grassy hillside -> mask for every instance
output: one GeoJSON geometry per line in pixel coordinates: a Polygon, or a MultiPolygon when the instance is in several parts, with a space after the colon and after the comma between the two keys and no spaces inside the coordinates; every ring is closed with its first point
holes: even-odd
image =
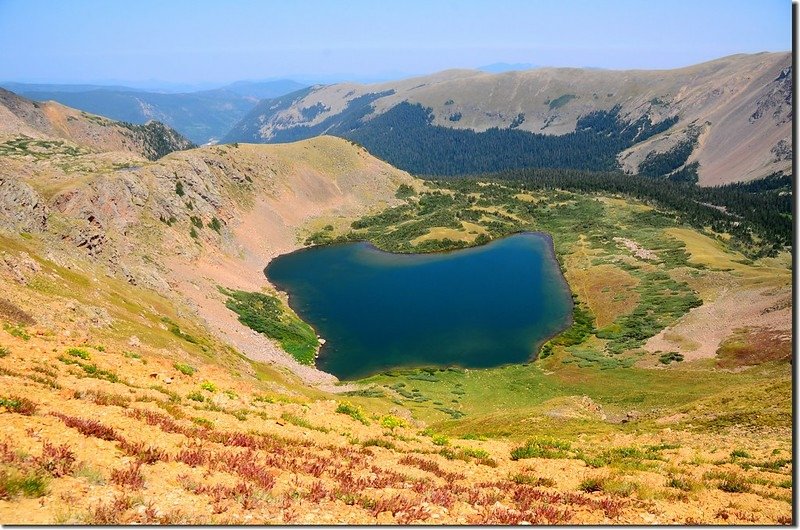
{"type": "Polygon", "coordinates": [[[386,374],[373,379],[391,399],[376,397],[377,389],[333,395],[308,388],[289,373],[244,358],[210,334],[181,307],[141,288],[106,277],[86,262],[79,271],[66,269],[38,255],[38,239],[2,238],[6,256],[25,256],[22,281],[12,279],[8,267],[0,270],[8,286],[0,307],[4,328],[0,333],[0,411],[5,427],[0,446],[0,519],[5,523],[173,524],[232,523],[539,523],[791,523],[791,445],[786,435],[791,375],[785,364],[762,365],[758,370],[708,373],[708,368],[647,370],[638,368],[601,370],[596,367],[531,365],[471,372],[452,370],[386,374]],[[429,402],[453,397],[467,416],[444,421],[429,402]],[[717,410],[738,416],[712,416],[717,410]],[[640,417],[617,411],[641,411],[640,417]]]}
{"type": "MultiPolygon", "coordinates": [[[[345,140],[327,137],[285,145],[227,145],[182,151],[151,161],[127,153],[94,151],[85,145],[53,137],[23,140],[5,137],[0,156],[3,173],[20,176],[0,180],[2,205],[0,325],[0,523],[518,523],[791,523],[791,260],[780,245],[769,254],[745,256],[738,236],[711,225],[697,226],[652,196],[645,203],[624,192],[533,184],[527,180],[425,182],[395,169],[345,140]],[[392,371],[344,384],[291,357],[284,349],[308,359],[317,339],[287,308],[286,296],[269,287],[261,271],[272,257],[310,243],[366,239],[385,249],[404,252],[445,250],[483,242],[521,230],[543,230],[552,234],[556,253],[577,303],[573,327],[546,344],[537,361],[487,370],[446,367],[392,371]]],[[[755,191],[779,194],[782,185],[762,181],[755,191]]],[[[757,225],[758,216],[742,218],[746,228],[757,225]]]]}

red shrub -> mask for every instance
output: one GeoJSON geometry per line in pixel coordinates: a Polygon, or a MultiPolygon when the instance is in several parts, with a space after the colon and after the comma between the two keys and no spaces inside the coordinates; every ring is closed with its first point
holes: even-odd
{"type": "Polygon", "coordinates": [[[90,436],[109,441],[117,440],[115,431],[111,428],[103,425],[97,421],[68,416],[57,412],[51,412],[50,414],[61,419],[67,427],[74,428],[86,436],[90,436]]]}
{"type": "Polygon", "coordinates": [[[463,479],[465,476],[458,473],[453,473],[442,470],[437,463],[411,455],[405,455],[399,462],[400,464],[411,465],[432,473],[449,482],[463,479]]]}
{"type": "Polygon", "coordinates": [[[427,496],[428,502],[442,506],[448,509],[452,508],[453,505],[457,497],[451,493],[447,488],[438,488],[431,491],[427,496]]]}
{"type": "Polygon", "coordinates": [[[565,508],[560,510],[550,504],[538,505],[534,510],[526,512],[525,516],[525,520],[533,524],[545,524],[549,525],[562,524],[569,522],[572,517],[572,512],[565,508]]]}
{"type": "Polygon", "coordinates": [[[371,466],[370,471],[375,474],[375,477],[369,480],[369,487],[380,489],[405,483],[408,479],[405,475],[389,470],[382,469],[375,466],[371,466]]]}
{"type": "Polygon", "coordinates": [[[336,493],[337,496],[348,495],[353,495],[359,493],[364,489],[369,486],[369,482],[363,478],[356,478],[350,470],[346,469],[342,469],[333,472],[331,475],[339,484],[336,493]]]}
{"type": "Polygon", "coordinates": [[[467,502],[474,506],[489,506],[503,499],[504,495],[500,492],[493,489],[483,489],[480,485],[467,489],[467,502]]]}
{"type": "Polygon", "coordinates": [[[398,513],[396,517],[396,522],[401,525],[405,525],[427,519],[431,515],[427,507],[417,505],[411,507],[404,511],[398,513]]]}
{"type": "Polygon", "coordinates": [[[18,455],[11,447],[8,441],[3,441],[5,442],[0,443],[0,462],[8,464],[12,464],[21,462],[22,460],[18,455]]]}
{"type": "Polygon", "coordinates": [[[318,503],[323,500],[331,497],[331,493],[325,486],[321,481],[315,481],[312,485],[309,491],[306,496],[309,500],[315,503],[318,503]]]}
{"type": "Polygon", "coordinates": [[[118,437],[120,449],[127,455],[136,457],[140,463],[150,465],[160,461],[168,461],[168,456],[165,451],[159,448],[152,446],[145,447],[144,442],[130,442],[122,437],[118,437]]]}
{"type": "Polygon", "coordinates": [[[413,482],[411,490],[416,493],[421,494],[425,493],[431,489],[433,485],[430,481],[422,480],[418,480],[413,482]]]}
{"type": "Polygon", "coordinates": [[[596,504],[596,500],[593,498],[579,493],[569,492],[563,492],[562,495],[562,503],[569,505],[582,506],[592,506],[596,504]]]}
{"type": "Polygon", "coordinates": [[[304,462],[301,466],[301,470],[305,473],[313,476],[318,479],[328,467],[328,463],[321,460],[315,460],[313,461],[308,461],[304,462]]]}
{"type": "Polygon", "coordinates": [[[210,452],[199,446],[194,446],[187,448],[180,451],[175,458],[176,460],[184,463],[192,467],[202,466],[211,461],[211,457],[210,452]]]}
{"type": "Polygon", "coordinates": [[[175,422],[169,417],[154,411],[139,409],[132,409],[127,412],[128,416],[138,420],[143,420],[149,425],[157,426],[164,432],[183,434],[187,436],[192,436],[194,429],[187,428],[175,422]]]}
{"type": "Polygon", "coordinates": [[[3,407],[10,412],[18,413],[19,414],[29,416],[34,414],[37,408],[37,405],[29,399],[22,397],[12,396],[8,398],[4,398],[0,397],[0,407],[3,407]]]}
{"type": "Polygon", "coordinates": [[[622,500],[617,500],[608,498],[604,498],[598,502],[598,508],[602,509],[607,517],[612,518],[612,519],[620,515],[625,504],[622,500]]]}
{"type": "Polygon", "coordinates": [[[265,490],[270,490],[274,486],[276,481],[275,477],[270,469],[257,463],[256,452],[249,450],[245,452],[235,453],[232,452],[224,453],[217,459],[217,467],[223,466],[222,469],[240,476],[254,482],[265,490]]]}
{"type": "Polygon", "coordinates": [[[94,525],[118,525],[124,522],[124,513],[133,506],[133,501],[123,493],[110,502],[105,504],[100,504],[91,511],[87,523],[94,525]]]}
{"type": "Polygon", "coordinates": [[[416,505],[416,503],[410,499],[401,495],[394,495],[394,496],[377,500],[375,501],[370,510],[372,515],[376,516],[380,513],[388,511],[394,514],[407,511],[416,505]]]}
{"type": "Polygon", "coordinates": [[[56,446],[51,444],[47,441],[43,441],[43,446],[42,455],[36,459],[36,465],[55,478],[71,474],[74,468],[76,457],[67,444],[56,446]]]}
{"type": "Polygon", "coordinates": [[[140,471],[141,463],[135,462],[130,464],[127,469],[121,469],[113,470],[110,478],[112,482],[120,486],[127,486],[136,489],[142,488],[144,484],[144,478],[140,471]]]}
{"type": "Polygon", "coordinates": [[[471,521],[472,524],[489,525],[516,525],[525,520],[523,513],[515,510],[500,506],[485,509],[483,513],[478,516],[471,521]]]}
{"type": "Polygon", "coordinates": [[[518,509],[525,511],[531,509],[536,504],[559,504],[563,502],[563,498],[561,494],[538,489],[530,486],[523,485],[515,488],[513,497],[518,509]]]}

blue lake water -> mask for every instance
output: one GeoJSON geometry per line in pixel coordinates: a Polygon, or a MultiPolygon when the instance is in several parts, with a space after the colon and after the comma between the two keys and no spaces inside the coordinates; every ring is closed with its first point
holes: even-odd
{"type": "Polygon", "coordinates": [[[365,242],[315,247],[280,256],[265,269],[266,276],[276,287],[288,293],[290,306],[325,339],[316,365],[342,379],[355,379],[393,368],[423,366],[481,368],[528,361],[543,341],[565,328],[571,321],[572,299],[553,252],[550,237],[539,233],[521,233],[474,248],[434,254],[396,254],[384,252],[365,242]]]}

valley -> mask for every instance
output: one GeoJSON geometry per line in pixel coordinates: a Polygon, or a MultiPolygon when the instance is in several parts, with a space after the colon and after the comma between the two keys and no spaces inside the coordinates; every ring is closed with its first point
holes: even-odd
{"type": "MultiPolygon", "coordinates": [[[[156,122],[138,126],[0,91],[0,422],[0,523],[69,524],[425,523],[430,524],[791,524],[793,507],[792,422],[792,161],[766,154],[786,134],[785,53],[727,58],[668,75],[624,104],[610,95],[602,108],[585,106],[592,94],[561,86],[536,94],[547,110],[504,106],[502,116],[483,120],[467,100],[430,107],[417,135],[395,136],[408,123],[391,114],[453,93],[441,87],[465,79],[523,90],[528,76],[588,76],[610,94],[611,72],[549,70],[500,74],[452,71],[379,89],[336,85],[272,99],[274,115],[227,144],[195,147],[175,130],[156,122]],[[559,282],[565,310],[552,330],[515,339],[524,351],[495,364],[470,364],[415,353],[412,365],[395,363],[377,340],[360,353],[385,358],[375,365],[348,358],[357,368],[338,379],[322,359],[341,339],[325,336],[297,293],[305,273],[328,285],[333,309],[360,287],[395,296],[411,292],[328,275],[329,257],[304,269],[291,259],[349,249],[370,249],[362,260],[425,263],[481,255],[541,232],[553,254],[547,283],[559,282]],[[700,131],[688,157],[650,155],[641,150],[686,138],[694,121],[738,106],[748,109],[719,119],[724,125],[763,111],[744,138],[760,138],[751,161],[730,172],[738,147],[720,151],[718,117],[700,131]],[[538,150],[533,164],[453,163],[495,145],[482,136],[521,153],[538,150]],[[728,103],[699,104],[719,79],[728,81],[728,103]],[[269,272],[282,263],[291,263],[295,286],[269,272]],[[683,101],[698,112],[658,113],[683,101]],[[464,151],[456,149],[462,134],[477,141],[464,151]],[[772,120],[769,134],[760,134],[760,119],[772,120]],[[685,87],[687,70],[702,82],[685,87]],[[298,140],[272,145],[244,140],[298,140]]],[[[451,267],[434,284],[411,278],[431,292],[450,281],[477,305],[501,288],[522,298],[500,321],[534,310],[523,302],[540,292],[511,292],[521,273],[490,263],[473,274],[451,267]],[[507,275],[505,288],[491,274],[507,275]]],[[[382,336],[393,331],[358,315],[353,318],[382,336]]],[[[413,340],[425,338],[413,322],[401,331],[413,340]]],[[[442,342],[480,342],[463,331],[442,342]]]]}

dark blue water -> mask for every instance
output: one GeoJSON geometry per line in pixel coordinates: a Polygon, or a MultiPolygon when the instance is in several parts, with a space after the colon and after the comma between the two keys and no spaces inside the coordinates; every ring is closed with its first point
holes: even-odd
{"type": "Polygon", "coordinates": [[[288,292],[291,307],[326,340],[316,364],[321,369],[344,379],[354,379],[395,367],[448,366],[479,368],[528,361],[541,342],[565,328],[570,322],[572,305],[571,296],[554,256],[549,235],[525,232],[479,247],[444,253],[411,255],[386,253],[367,243],[359,243],[314,247],[278,257],[265,270],[266,277],[279,289],[288,292]]]}

